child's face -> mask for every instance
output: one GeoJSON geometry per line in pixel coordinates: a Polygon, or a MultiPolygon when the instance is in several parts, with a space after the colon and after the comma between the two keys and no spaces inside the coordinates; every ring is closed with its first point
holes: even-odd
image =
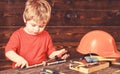
{"type": "Polygon", "coordinates": [[[25,27],[28,33],[29,31],[29,34],[36,35],[41,33],[44,29],[46,25],[46,24],[43,23],[43,22],[39,24],[37,23],[33,20],[28,20],[30,21],[26,21],[26,27],[25,27]]]}

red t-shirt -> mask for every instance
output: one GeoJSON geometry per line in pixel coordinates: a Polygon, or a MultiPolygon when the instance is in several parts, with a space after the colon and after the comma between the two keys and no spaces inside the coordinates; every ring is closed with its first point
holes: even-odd
{"type": "Polygon", "coordinates": [[[43,32],[38,35],[31,35],[26,33],[23,29],[24,28],[20,28],[20,29],[14,32],[10,38],[10,39],[6,46],[5,51],[6,52],[12,50],[13,50],[18,54],[28,61],[29,65],[37,64],[41,63],[41,62],[46,60],[47,59],[47,55],[48,57],[54,50],[55,52],[55,49],[53,45],[51,37],[48,32],[44,30],[43,32]]]}

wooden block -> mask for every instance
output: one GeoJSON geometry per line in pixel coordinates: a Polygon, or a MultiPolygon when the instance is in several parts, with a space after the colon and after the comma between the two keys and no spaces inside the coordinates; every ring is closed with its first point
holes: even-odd
{"type": "Polygon", "coordinates": [[[109,62],[100,62],[100,64],[98,64],[90,66],[86,66],[76,67],[78,66],[75,67],[69,66],[70,69],[78,71],[84,73],[88,73],[86,74],[90,73],[103,69],[109,67],[109,62]]]}

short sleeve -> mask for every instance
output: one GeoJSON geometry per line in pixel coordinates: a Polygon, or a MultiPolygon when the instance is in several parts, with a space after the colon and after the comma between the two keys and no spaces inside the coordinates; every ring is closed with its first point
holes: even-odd
{"type": "Polygon", "coordinates": [[[19,43],[19,37],[17,32],[14,32],[11,36],[5,48],[5,52],[12,50],[14,50],[16,52],[19,47],[20,43],[19,45],[20,41],[19,43]]]}

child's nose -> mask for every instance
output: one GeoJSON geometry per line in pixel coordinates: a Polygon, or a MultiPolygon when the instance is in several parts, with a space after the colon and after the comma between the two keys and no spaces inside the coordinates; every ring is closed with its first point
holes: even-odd
{"type": "Polygon", "coordinates": [[[38,30],[39,32],[40,28],[36,26],[35,29],[37,32],[38,30]]]}

